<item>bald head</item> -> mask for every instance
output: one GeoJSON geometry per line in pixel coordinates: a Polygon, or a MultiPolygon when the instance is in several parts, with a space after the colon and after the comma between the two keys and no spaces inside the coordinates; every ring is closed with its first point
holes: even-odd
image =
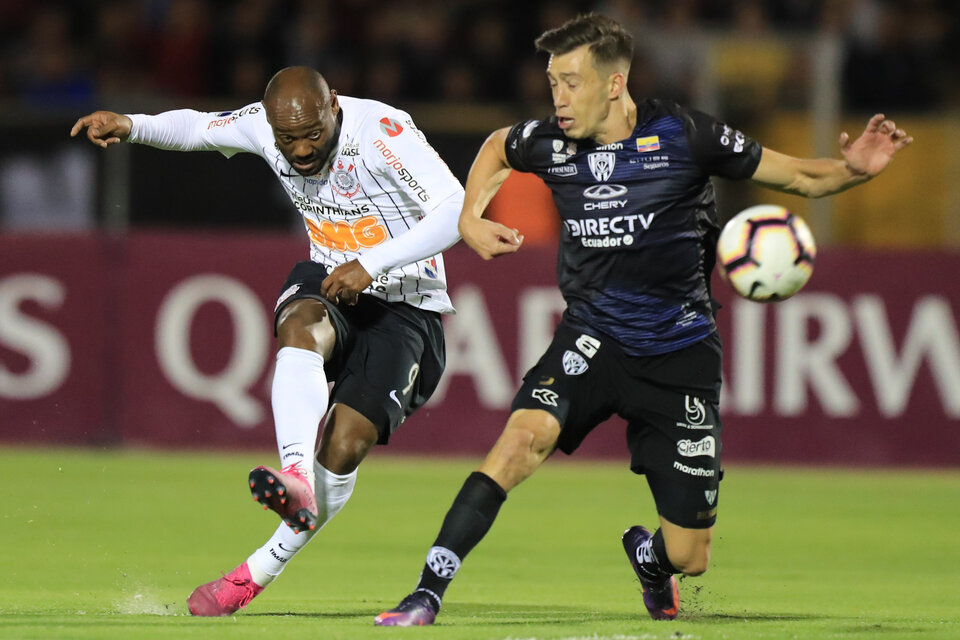
{"type": "Polygon", "coordinates": [[[339,107],[336,92],[330,90],[323,76],[311,68],[299,66],[286,68],[275,74],[268,83],[264,94],[263,103],[267,121],[271,125],[278,148],[294,169],[302,175],[314,175],[322,168],[336,146],[339,130],[337,118],[339,107]]]}
{"type": "Polygon", "coordinates": [[[322,109],[326,107],[330,97],[330,90],[323,76],[318,72],[308,67],[297,66],[283,69],[275,74],[268,83],[264,94],[263,103],[268,112],[276,113],[277,109],[287,107],[293,107],[300,110],[311,107],[322,109]]]}

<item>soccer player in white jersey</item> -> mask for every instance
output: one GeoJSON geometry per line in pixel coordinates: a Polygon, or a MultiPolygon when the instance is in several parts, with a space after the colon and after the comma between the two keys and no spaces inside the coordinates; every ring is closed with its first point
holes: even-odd
{"type": "Polygon", "coordinates": [[[272,404],[281,469],[259,466],[250,471],[249,484],[254,497],[284,520],[270,539],[227,575],[198,587],[187,600],[191,613],[200,616],[225,616],[245,606],[281,573],[285,566],[344,505],[353,491],[359,464],[376,443],[385,444],[402,422],[431,396],[446,364],[440,314],[453,312],[447,292],[441,252],[458,241],[457,221],[464,197],[463,188],[406,113],[379,102],[336,95],[318,72],[302,66],[280,70],[268,83],[263,100],[232,112],[214,113],[180,110],[149,116],[98,111],[79,119],[70,132],[73,137],[85,129],[88,140],[102,147],[126,141],[179,151],[217,150],[229,157],[241,151],[260,155],[273,170],[302,216],[310,241],[310,260],[297,263],[284,285],[274,313],[278,350],[272,393],[272,404]],[[330,413],[317,444],[319,425],[330,408],[330,413]]]}

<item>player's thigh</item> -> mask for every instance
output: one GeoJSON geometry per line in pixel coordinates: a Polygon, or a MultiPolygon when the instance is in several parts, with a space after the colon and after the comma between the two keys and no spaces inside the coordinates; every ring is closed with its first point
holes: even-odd
{"type": "MultiPolygon", "coordinates": [[[[628,422],[627,439],[631,454],[631,467],[634,472],[645,474],[660,515],[673,524],[690,529],[708,529],[715,523],[719,499],[719,484],[722,477],[721,438],[722,427],[716,402],[658,389],[654,398],[646,398],[644,412],[631,414],[628,422]]],[[[638,399],[643,400],[643,394],[638,394],[638,399]]]]}
{"type": "MultiPolygon", "coordinates": [[[[278,339],[280,347],[288,346],[313,350],[323,355],[328,365],[335,367],[342,348],[350,339],[350,325],[337,305],[326,300],[321,293],[321,286],[328,273],[323,265],[309,261],[302,261],[295,265],[285,282],[275,307],[274,322],[274,332],[278,339]]],[[[327,366],[328,378],[332,374],[327,366]]]]}
{"type": "Polygon", "coordinates": [[[611,416],[616,405],[616,390],[611,378],[616,373],[608,356],[603,350],[597,351],[591,347],[594,339],[561,323],[547,349],[535,365],[527,372],[511,406],[511,416],[522,410],[541,410],[553,416],[561,428],[556,447],[568,455],[575,451],[592,429],[611,416]]]}
{"type": "Polygon", "coordinates": [[[378,442],[386,445],[391,434],[415,411],[427,401],[439,382],[445,362],[442,326],[439,314],[422,310],[400,303],[391,304],[368,295],[361,295],[360,302],[344,311],[352,327],[352,340],[344,359],[342,371],[338,374],[330,402],[346,405],[367,418],[376,428],[379,434],[378,442]]]}

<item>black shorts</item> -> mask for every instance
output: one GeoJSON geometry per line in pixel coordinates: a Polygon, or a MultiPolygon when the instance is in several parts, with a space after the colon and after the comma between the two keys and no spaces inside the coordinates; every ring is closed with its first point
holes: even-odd
{"type": "Polygon", "coordinates": [[[356,305],[334,304],[321,297],[321,284],[328,274],[324,265],[308,261],[297,263],[286,280],[275,310],[275,326],[281,310],[296,299],[314,298],[326,306],[336,333],[336,344],[324,367],[328,380],[334,383],[330,401],[348,406],[370,419],[379,431],[378,444],[386,444],[390,436],[406,418],[427,401],[438,385],[445,365],[445,348],[441,317],[437,312],[423,310],[401,302],[392,303],[367,294],[361,294],[356,305]]]}
{"type": "Polygon", "coordinates": [[[627,420],[626,440],[631,456],[631,470],[647,476],[659,513],[674,525],[695,528],[708,528],[715,522],[718,484],[721,478],[721,424],[718,407],[721,378],[721,347],[716,333],[684,349],[655,356],[633,357],[626,355],[612,338],[578,331],[562,321],[547,351],[526,375],[510,409],[544,409],[556,417],[561,425],[557,448],[570,455],[597,425],[616,414],[627,420]]]}

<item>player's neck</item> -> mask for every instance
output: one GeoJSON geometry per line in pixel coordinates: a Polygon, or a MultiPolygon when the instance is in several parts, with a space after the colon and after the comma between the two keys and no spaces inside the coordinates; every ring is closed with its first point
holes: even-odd
{"type": "Polygon", "coordinates": [[[620,99],[613,105],[607,118],[606,127],[593,138],[600,146],[623,140],[631,136],[636,125],[637,119],[637,108],[629,94],[624,93],[620,99]]]}

